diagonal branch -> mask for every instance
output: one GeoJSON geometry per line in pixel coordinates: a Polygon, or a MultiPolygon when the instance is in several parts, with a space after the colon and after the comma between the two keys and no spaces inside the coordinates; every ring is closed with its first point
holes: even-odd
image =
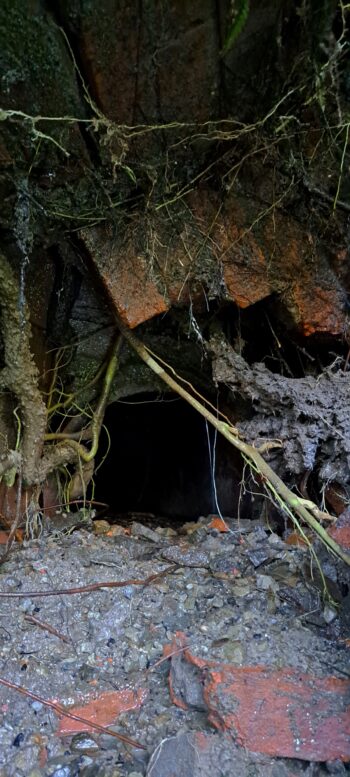
{"type": "Polygon", "coordinates": [[[118,320],[118,326],[122,334],[130,346],[137,352],[140,357],[153,371],[161,379],[173,390],[190,404],[235,447],[239,450],[242,454],[263,477],[265,485],[274,496],[277,492],[281,505],[285,504],[292,517],[296,516],[312,528],[326,546],[346,563],[350,566],[350,557],[326,531],[314,517],[313,513],[317,515],[318,509],[316,505],[295,495],[285,484],[268,464],[256,448],[242,440],[237,429],[229,424],[218,419],[203,405],[166,372],[162,366],[152,357],[146,346],[128,329],[118,320]]]}

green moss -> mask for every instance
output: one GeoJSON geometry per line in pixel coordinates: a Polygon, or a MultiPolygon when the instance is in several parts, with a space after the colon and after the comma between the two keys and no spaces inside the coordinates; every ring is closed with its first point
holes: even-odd
{"type": "Polygon", "coordinates": [[[50,115],[58,115],[65,112],[72,112],[78,115],[82,115],[73,66],[69,58],[62,34],[50,17],[42,12],[32,14],[28,5],[20,0],[2,0],[0,7],[0,66],[2,74],[2,88],[7,106],[36,114],[43,110],[50,115]]]}

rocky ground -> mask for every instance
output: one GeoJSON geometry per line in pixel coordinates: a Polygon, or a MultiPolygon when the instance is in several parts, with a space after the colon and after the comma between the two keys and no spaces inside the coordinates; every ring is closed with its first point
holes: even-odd
{"type": "Polygon", "coordinates": [[[350,755],[349,721],[345,707],[350,695],[348,658],[350,617],[346,569],[320,548],[316,548],[326,578],[328,596],[324,594],[322,578],[308,548],[293,544],[293,537],[282,538],[260,522],[227,520],[226,525],[212,516],[176,529],[146,525],[140,516],[128,527],[112,526],[106,534],[95,533],[109,526],[96,523],[94,532],[82,529],[66,534],[46,534],[15,549],[0,571],[0,602],[1,679],[29,691],[34,697],[2,684],[0,688],[0,777],[72,777],[77,774],[86,777],[225,777],[275,777],[344,775],[350,755]],[[123,585],[76,592],[71,589],[114,581],[123,585]],[[57,714],[57,704],[95,726],[57,714]],[[123,742],[112,734],[122,735],[133,742],[123,742]],[[101,732],[96,726],[109,727],[110,734],[101,732]]]}

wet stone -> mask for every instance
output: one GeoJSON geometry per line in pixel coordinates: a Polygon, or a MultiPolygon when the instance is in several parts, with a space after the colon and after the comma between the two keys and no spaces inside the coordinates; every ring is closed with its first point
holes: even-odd
{"type": "Polygon", "coordinates": [[[137,522],[133,522],[131,526],[131,534],[134,536],[142,537],[154,543],[163,543],[164,541],[160,536],[158,532],[142,524],[137,522]]]}
{"type": "Polygon", "coordinates": [[[265,591],[272,590],[276,591],[280,588],[278,584],[270,575],[256,574],[256,585],[258,590],[265,591]]]}
{"type": "Polygon", "coordinates": [[[323,617],[326,623],[329,624],[331,623],[337,618],[338,614],[337,610],[329,605],[325,605],[323,612],[323,617]]]}
{"type": "MultiPolygon", "coordinates": [[[[0,688],[0,771],[6,777],[38,777],[39,746],[27,747],[41,735],[50,760],[39,771],[41,777],[81,775],[85,777],[129,777],[132,772],[151,777],[171,777],[220,777],[237,773],[241,777],[276,777],[309,775],[306,764],[288,766],[280,759],[254,760],[255,756],[238,748],[225,752],[226,743],[220,733],[213,734],[195,683],[181,672],[175,689],[191,699],[195,707],[187,711],[177,707],[169,693],[169,660],[164,660],[164,646],[172,642],[177,631],[184,632],[193,654],[207,662],[231,663],[235,668],[264,664],[280,667],[289,666],[323,676],[347,671],[347,651],[327,636],[338,620],[336,616],[327,627],[325,618],[333,619],[333,607],[322,602],[318,593],[302,583],[289,584],[290,577],[286,575],[280,590],[289,599],[278,602],[276,612],[269,612],[272,574],[266,575],[259,562],[254,573],[246,573],[268,552],[275,558],[286,553],[284,544],[270,545],[266,540],[236,547],[228,535],[210,536],[204,524],[201,530],[171,546],[180,563],[201,560],[199,565],[184,566],[145,587],[128,585],[121,589],[106,589],[67,597],[25,598],[36,611],[37,617],[71,638],[70,646],[34,627],[24,628],[23,613],[18,604],[6,603],[6,616],[0,624],[5,630],[1,648],[6,652],[6,676],[43,697],[72,705],[83,705],[105,691],[144,688],[149,693],[141,707],[124,711],[110,726],[147,746],[149,751],[127,749],[113,737],[78,731],[71,737],[57,737],[55,716],[48,709],[5,688],[0,688]],[[312,610],[311,605],[318,604],[320,628],[296,616],[312,610]],[[222,565],[225,570],[234,568],[242,575],[218,579],[212,571],[222,565]],[[177,739],[175,750],[164,744],[181,728],[187,739],[177,739]],[[26,739],[18,748],[11,745],[20,732],[26,732],[26,739]],[[148,765],[149,753],[158,749],[157,771],[154,758],[148,765]],[[210,559],[210,571],[200,566],[210,559]],[[259,591],[256,581],[257,572],[262,586],[259,591]],[[200,737],[191,738],[197,728],[200,737]],[[209,747],[205,756],[202,743],[209,747]],[[167,755],[175,760],[161,760],[167,755]]],[[[41,546],[41,559],[35,572],[24,568],[22,551],[15,550],[12,577],[19,581],[23,590],[54,587],[56,580],[62,588],[108,580],[145,579],[166,566],[151,543],[126,537],[114,538],[89,536],[89,544],[77,530],[73,543],[62,550],[61,540],[41,546]],[[49,583],[43,584],[40,570],[45,566],[49,583]]],[[[300,569],[300,551],[290,548],[286,557],[290,569],[300,569]]],[[[316,766],[310,777],[323,777],[329,773],[324,766],[316,766]]],[[[204,676],[199,669],[199,689],[204,676]]]]}
{"type": "Polygon", "coordinates": [[[99,744],[92,737],[85,734],[78,734],[73,736],[71,742],[70,747],[73,752],[81,752],[85,753],[99,750],[99,744]]]}
{"type": "Polygon", "coordinates": [[[246,581],[242,580],[239,580],[235,581],[232,587],[233,592],[235,597],[240,598],[247,596],[250,592],[251,591],[251,587],[246,581]]]}
{"type": "Polygon", "coordinates": [[[184,566],[191,567],[201,567],[208,568],[210,564],[209,555],[204,551],[194,548],[184,549],[180,546],[174,545],[162,551],[161,556],[166,560],[177,563],[184,566]]]}
{"type": "Polygon", "coordinates": [[[49,771],[48,773],[50,777],[75,777],[77,774],[77,764],[71,764],[57,767],[54,771],[49,771]]]}
{"type": "Polygon", "coordinates": [[[246,540],[249,545],[250,546],[255,547],[258,543],[262,542],[266,542],[267,536],[266,530],[261,526],[257,526],[246,538],[246,540]]]}
{"type": "Polygon", "coordinates": [[[255,548],[247,550],[246,554],[255,569],[259,567],[271,557],[271,550],[267,547],[261,548],[255,548]]]}
{"type": "Polygon", "coordinates": [[[223,646],[219,654],[222,655],[224,660],[232,663],[238,665],[242,664],[244,656],[244,652],[241,645],[233,642],[229,642],[223,646]]]}
{"type": "Polygon", "coordinates": [[[22,583],[18,578],[12,577],[6,577],[4,581],[5,584],[9,591],[14,591],[22,587],[22,583]]]}
{"type": "Polygon", "coordinates": [[[20,610],[25,613],[31,613],[33,612],[36,605],[35,605],[34,601],[28,598],[29,599],[25,599],[21,600],[18,606],[20,610]]]}

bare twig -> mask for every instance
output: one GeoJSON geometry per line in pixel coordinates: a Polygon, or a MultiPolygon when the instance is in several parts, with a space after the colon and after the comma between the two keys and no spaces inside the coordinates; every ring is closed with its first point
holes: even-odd
{"type": "Polygon", "coordinates": [[[84,586],[66,589],[57,589],[46,591],[7,592],[0,592],[0,598],[22,598],[27,597],[32,598],[53,596],[62,595],[72,595],[82,593],[93,592],[105,588],[117,588],[131,585],[142,586],[146,587],[155,581],[178,568],[179,564],[171,564],[160,572],[152,575],[145,579],[140,579],[134,578],[122,581],[114,581],[98,582],[84,586]]]}
{"type": "Polygon", "coordinates": [[[25,615],[24,618],[25,620],[34,625],[37,626],[43,630],[46,631],[62,640],[63,642],[68,643],[70,642],[69,638],[57,631],[54,627],[47,623],[41,621],[35,617],[31,615],[25,615]]]}

